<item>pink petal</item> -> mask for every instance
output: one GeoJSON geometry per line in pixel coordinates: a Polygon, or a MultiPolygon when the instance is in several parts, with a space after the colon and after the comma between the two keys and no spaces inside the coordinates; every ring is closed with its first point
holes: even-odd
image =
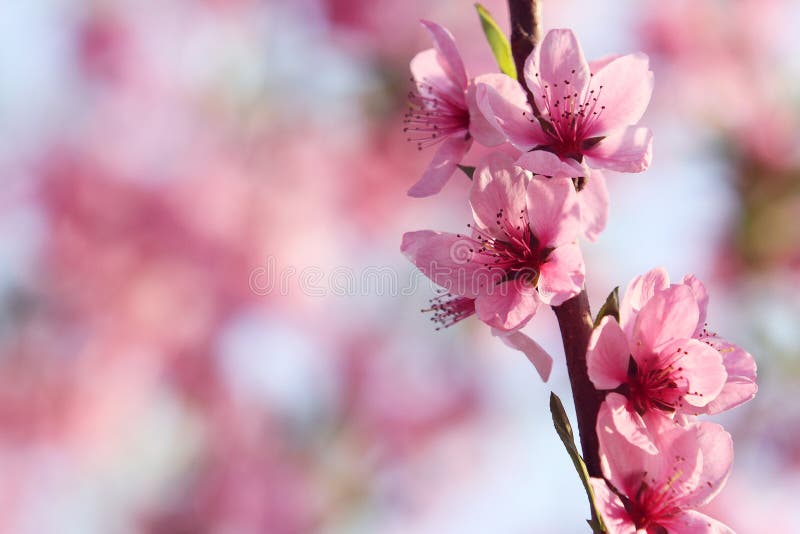
{"type": "Polygon", "coordinates": [[[558,247],[562,245],[575,242],[580,231],[580,210],[577,200],[577,194],[571,181],[558,179],[545,179],[539,178],[531,181],[528,186],[527,197],[528,216],[531,229],[542,247],[558,247]]]}
{"type": "Polygon", "coordinates": [[[727,372],[727,380],[721,392],[705,408],[705,413],[714,414],[731,409],[753,398],[758,388],[756,381],[757,376],[756,363],[751,355],[739,347],[721,339],[712,338],[703,340],[708,343],[722,355],[723,363],[727,372]]]}
{"type": "Polygon", "coordinates": [[[637,531],[635,524],[625,509],[621,499],[608,486],[605,480],[593,477],[588,480],[592,488],[597,506],[602,517],[608,534],[633,534],[637,531]]]}
{"type": "MultiPolygon", "coordinates": [[[[626,495],[633,496],[640,489],[643,473],[647,473],[648,479],[662,480],[667,481],[672,474],[672,468],[675,462],[674,458],[663,454],[666,450],[659,446],[662,454],[653,454],[633,443],[617,429],[615,417],[610,408],[601,406],[597,420],[596,429],[600,447],[601,468],[606,479],[626,495]]],[[[653,426],[648,428],[650,435],[656,437],[660,446],[663,438],[673,436],[674,432],[682,433],[683,429],[668,418],[660,416],[652,419],[653,426]]]]}
{"type": "Polygon", "coordinates": [[[480,319],[490,326],[503,331],[513,330],[524,326],[534,314],[539,304],[534,288],[524,287],[519,281],[511,280],[487,288],[476,297],[476,313],[480,319]]]}
{"type": "Polygon", "coordinates": [[[482,161],[475,171],[469,200],[473,211],[474,218],[477,224],[491,234],[499,237],[503,235],[503,231],[497,225],[497,214],[501,211],[513,219],[526,209],[526,191],[529,178],[521,168],[515,165],[512,158],[499,152],[493,152],[482,161]]]}
{"type": "Polygon", "coordinates": [[[464,65],[456,47],[454,38],[448,30],[440,25],[426,20],[420,20],[421,24],[429,31],[433,39],[436,48],[440,55],[440,62],[444,70],[457,86],[464,90],[467,88],[468,79],[464,65]]]}
{"type": "Polygon", "coordinates": [[[541,265],[537,287],[540,300],[544,303],[551,306],[559,306],[569,299],[577,295],[582,290],[585,276],[585,269],[582,254],[579,246],[573,243],[561,246],[553,250],[549,255],[546,262],[541,265]]]}
{"type": "Polygon", "coordinates": [[[427,49],[416,54],[410,63],[410,69],[418,92],[422,95],[427,95],[433,92],[448,101],[466,107],[465,93],[463,88],[455,84],[441,65],[440,56],[436,49],[427,49]]]}
{"type": "Polygon", "coordinates": [[[627,373],[630,357],[630,352],[627,339],[614,317],[606,316],[601,321],[597,328],[592,332],[586,357],[588,374],[590,379],[596,388],[600,390],[611,390],[616,388],[627,381],[627,373]]]}
{"type": "MultiPolygon", "coordinates": [[[[645,421],[631,406],[627,398],[620,394],[611,392],[607,395],[605,400],[600,409],[609,411],[616,431],[630,443],[650,454],[658,454],[658,450],[655,443],[654,437],[649,430],[645,421]]],[[[654,420],[653,413],[649,419],[654,420]]],[[[663,416],[655,414],[655,417],[663,417],[663,416]]]]}
{"type": "Polygon", "coordinates": [[[504,74],[490,73],[476,77],[469,85],[467,93],[467,100],[470,116],[470,133],[480,145],[491,147],[497,146],[505,142],[506,137],[504,133],[495,127],[484,115],[477,102],[477,90],[478,84],[485,84],[491,86],[501,95],[510,102],[521,109],[526,109],[526,95],[517,81],[504,74]]]}
{"type": "Polygon", "coordinates": [[[468,250],[480,248],[480,244],[470,238],[453,234],[424,230],[403,234],[401,250],[405,256],[421,270],[431,280],[452,294],[474,298],[489,287],[494,287],[503,275],[496,270],[490,270],[483,264],[471,261],[472,253],[468,250]]]}
{"type": "Polygon", "coordinates": [[[660,267],[648,272],[633,279],[626,289],[620,305],[620,323],[623,329],[630,338],[632,336],[634,323],[637,316],[642,307],[657,293],[665,289],[670,286],[669,276],[666,270],[660,267]]]}
{"type": "Polygon", "coordinates": [[[538,108],[543,111],[549,107],[542,95],[549,91],[551,102],[559,101],[563,102],[565,97],[570,97],[577,92],[581,101],[589,84],[590,74],[589,67],[584,57],[580,44],[572,31],[567,29],[553,29],[547,33],[539,46],[535,49],[526,62],[524,72],[527,83],[534,96],[538,108]]]}
{"type": "Polygon", "coordinates": [[[621,57],[621,54],[613,54],[601,58],[589,61],[590,72],[594,74],[613,61],[621,57]]]}
{"type": "Polygon", "coordinates": [[[478,83],[476,87],[476,98],[478,106],[482,114],[492,126],[502,132],[506,139],[518,149],[524,152],[546,142],[548,138],[537,121],[530,121],[531,113],[530,107],[526,104],[520,105],[514,93],[509,96],[500,94],[495,88],[484,83],[478,83]]]}
{"type": "Polygon", "coordinates": [[[585,237],[590,241],[595,241],[600,233],[604,230],[608,219],[609,197],[604,175],[598,170],[592,170],[590,176],[588,177],[584,187],[578,194],[578,202],[580,207],[581,221],[582,229],[585,237]]]}
{"type": "Polygon", "coordinates": [[[534,366],[544,382],[548,380],[552,369],[553,359],[544,348],[535,341],[526,335],[518,331],[506,332],[492,328],[492,334],[498,337],[508,346],[524,353],[529,360],[534,366]]]}
{"type": "Polygon", "coordinates": [[[685,510],[680,513],[667,519],[662,521],[661,525],[671,533],[680,534],[736,534],[730,527],[702,513],[692,510],[685,510]]]}
{"type": "Polygon", "coordinates": [[[722,390],[727,378],[727,374],[720,353],[702,342],[692,339],[677,339],[667,344],[663,349],[659,357],[666,362],[663,366],[671,365],[682,370],[676,372],[688,382],[683,399],[694,407],[703,407],[716,398],[722,390]]]}
{"type": "Polygon", "coordinates": [[[698,305],[700,313],[698,323],[695,334],[695,337],[699,337],[705,327],[709,297],[708,292],[704,284],[692,274],[689,274],[684,276],[682,283],[690,287],[695,295],[698,305]]]}
{"type": "Polygon", "coordinates": [[[669,456],[677,456],[684,458],[690,455],[699,455],[695,471],[688,481],[685,477],[682,485],[685,494],[681,496],[680,503],[688,508],[698,508],[710,502],[723,488],[731,471],[734,455],[732,438],[721,425],[708,422],[694,422],[682,432],[675,435],[673,440],[667,444],[669,456]]]}
{"type": "Polygon", "coordinates": [[[472,140],[457,136],[452,136],[443,140],[440,145],[423,175],[408,191],[408,195],[412,197],[425,197],[438,194],[452,175],[472,144],[472,140]]]}
{"type": "Polygon", "coordinates": [[[598,96],[598,105],[604,107],[585,134],[590,138],[608,134],[614,130],[635,124],[639,121],[646,110],[653,92],[653,73],[649,69],[649,58],[641,52],[620,57],[610,62],[594,73],[591,86],[598,96]]]}
{"type": "Polygon", "coordinates": [[[649,167],[652,157],[652,133],[648,128],[631,126],[611,133],[589,150],[585,150],[584,154],[590,167],[623,172],[642,172],[649,167]]]}
{"type": "Polygon", "coordinates": [[[563,160],[554,154],[544,150],[535,150],[523,153],[517,161],[517,164],[535,174],[555,179],[565,179],[582,176],[586,173],[579,163],[572,159],[567,159],[563,160]]]}
{"type": "Polygon", "coordinates": [[[699,315],[699,311],[691,289],[686,286],[673,286],[661,292],[654,295],[641,310],[636,320],[632,346],[634,358],[641,367],[645,362],[638,359],[640,354],[645,356],[658,353],[664,345],[674,340],[691,338],[699,315]]]}

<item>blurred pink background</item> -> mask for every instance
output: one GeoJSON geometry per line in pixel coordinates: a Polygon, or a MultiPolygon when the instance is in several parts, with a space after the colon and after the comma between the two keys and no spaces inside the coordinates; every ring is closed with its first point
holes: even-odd
{"type": "MultiPolygon", "coordinates": [[[[465,199],[470,182],[457,174],[441,196],[418,201],[405,196],[433,154],[405,141],[402,126],[410,57],[431,44],[416,20],[427,17],[451,28],[472,74],[495,69],[471,1],[365,0],[41,0],[0,5],[0,167],[3,183],[0,199],[0,533],[113,533],[584,533],[588,509],[580,483],[551,425],[547,402],[550,390],[570,399],[555,319],[541,312],[527,329],[557,358],[551,382],[543,385],[529,363],[470,320],[438,333],[420,312],[435,290],[399,253],[401,232],[428,227],[459,231],[470,219],[465,199]]],[[[713,512],[741,533],[796,533],[800,484],[800,112],[800,5],[790,0],[544,1],[544,26],[574,28],[589,58],[644,49],[651,56],[657,90],[644,122],[655,132],[654,164],[645,175],[612,175],[610,224],[597,244],[586,244],[588,290],[596,309],[611,288],[661,264],[676,278],[693,271],[712,288],[710,315],[715,330],[752,351],[758,363],[760,390],[756,399],[721,419],[734,436],[737,457],[732,478],[713,512]]],[[[487,6],[507,28],[505,1],[487,1],[487,6]]]]}

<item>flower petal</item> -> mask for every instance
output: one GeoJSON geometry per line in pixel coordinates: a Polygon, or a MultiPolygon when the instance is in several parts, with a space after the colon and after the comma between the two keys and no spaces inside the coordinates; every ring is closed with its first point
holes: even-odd
{"type": "Polygon", "coordinates": [[[539,280],[537,286],[539,297],[542,302],[551,306],[559,306],[569,299],[580,293],[583,287],[585,276],[585,267],[580,247],[575,243],[563,245],[555,249],[549,254],[547,259],[540,267],[539,280]]]}
{"type": "Polygon", "coordinates": [[[612,54],[601,58],[589,61],[590,72],[594,74],[613,61],[621,57],[621,54],[612,54]]]}
{"type": "Polygon", "coordinates": [[[549,107],[547,99],[543,98],[543,94],[549,94],[549,102],[564,102],[565,98],[570,99],[577,92],[579,101],[583,101],[583,96],[589,84],[590,74],[589,67],[584,57],[580,44],[572,31],[567,29],[553,29],[548,32],[540,44],[527,59],[524,69],[525,78],[540,111],[544,113],[549,107]]]}
{"type": "Polygon", "coordinates": [[[588,163],[591,168],[596,168],[624,172],[642,172],[649,167],[652,157],[652,133],[648,128],[632,126],[612,132],[605,137],[593,147],[584,151],[588,163]]]}
{"type": "Polygon", "coordinates": [[[727,374],[720,353],[702,342],[692,339],[678,339],[669,343],[663,348],[659,358],[663,362],[659,367],[663,368],[674,367],[680,370],[674,372],[686,379],[686,392],[683,396],[684,400],[694,407],[701,407],[705,406],[719,395],[727,379],[727,374]]]}
{"type": "Polygon", "coordinates": [[[627,287],[620,305],[620,323],[623,329],[630,338],[632,336],[634,323],[637,316],[642,307],[657,293],[665,289],[670,285],[668,272],[663,268],[659,267],[648,272],[633,279],[627,287]]]}
{"type": "Polygon", "coordinates": [[[491,333],[499,338],[508,346],[524,353],[529,360],[534,366],[544,382],[548,380],[552,369],[553,359],[544,348],[539,345],[536,341],[519,331],[506,332],[493,328],[491,333]]]}
{"type": "Polygon", "coordinates": [[[458,136],[452,136],[443,140],[440,145],[423,175],[408,191],[409,196],[418,198],[430,196],[440,192],[470,148],[473,140],[458,136]]]}
{"type": "Polygon", "coordinates": [[[673,472],[674,458],[664,455],[669,450],[662,447],[664,438],[674,437],[675,432],[683,433],[683,429],[669,418],[658,416],[648,420],[648,431],[658,442],[658,448],[663,454],[652,454],[640,446],[633,443],[617,429],[615,416],[607,404],[605,408],[601,405],[596,425],[596,430],[599,442],[601,467],[604,476],[618,489],[628,496],[634,496],[639,489],[645,472],[650,480],[667,481],[673,472]]]}
{"type": "Polygon", "coordinates": [[[527,104],[521,104],[516,97],[515,91],[509,96],[499,93],[494,87],[484,83],[477,83],[476,88],[476,101],[482,114],[492,126],[502,132],[506,139],[518,149],[524,152],[546,142],[547,138],[538,122],[531,120],[532,116],[530,108],[527,104]]]}
{"type": "Polygon", "coordinates": [[[524,326],[535,313],[539,303],[535,290],[515,280],[510,280],[485,289],[476,297],[476,313],[480,319],[490,326],[503,331],[513,330],[524,326]]]}
{"type": "Polygon", "coordinates": [[[454,38],[448,30],[439,24],[425,20],[420,20],[421,24],[429,31],[433,39],[436,49],[440,54],[439,58],[442,66],[445,71],[454,83],[464,91],[467,87],[468,79],[464,65],[456,47],[454,38]]]}
{"type": "Polygon", "coordinates": [[[708,292],[704,284],[692,274],[689,274],[684,276],[682,283],[690,287],[695,295],[700,313],[695,333],[695,337],[700,337],[705,327],[709,297],[708,292]]]}
{"type": "Polygon", "coordinates": [[[488,287],[494,287],[502,277],[502,273],[477,262],[471,261],[472,253],[470,249],[475,250],[481,246],[478,242],[465,236],[425,230],[404,233],[400,251],[431,280],[452,294],[474,298],[488,287]]]}
{"type": "Polygon", "coordinates": [[[429,97],[432,93],[447,101],[460,105],[465,98],[463,89],[456,85],[441,65],[440,56],[436,49],[426,49],[416,54],[410,63],[410,68],[418,94],[429,97]]]}
{"type": "Polygon", "coordinates": [[[691,289],[686,286],[677,285],[655,294],[640,311],[635,322],[632,348],[634,358],[640,366],[646,363],[637,358],[640,354],[646,356],[654,355],[660,352],[663,346],[672,341],[691,338],[695,328],[699,314],[698,307],[691,289]]]}
{"type": "Polygon", "coordinates": [[[619,496],[612,492],[605,480],[593,477],[589,479],[595,498],[595,502],[602,517],[608,534],[636,534],[636,529],[635,524],[626,510],[619,496]]]}
{"type": "Polygon", "coordinates": [[[517,81],[504,74],[496,73],[488,73],[477,77],[470,82],[467,92],[467,101],[470,117],[470,133],[480,145],[490,147],[497,146],[505,142],[506,138],[505,134],[494,126],[496,122],[490,122],[484,115],[477,102],[477,90],[478,84],[485,84],[492,87],[507,100],[521,109],[526,109],[526,95],[517,81]]]}
{"type": "Polygon", "coordinates": [[[515,165],[512,158],[499,152],[493,152],[482,161],[475,171],[469,199],[476,223],[487,232],[497,237],[502,236],[504,230],[497,225],[498,214],[502,212],[507,218],[516,219],[526,208],[526,192],[529,179],[527,174],[519,167],[515,165]]]}
{"type": "Polygon", "coordinates": [[[584,187],[578,194],[578,201],[580,208],[581,224],[584,235],[589,241],[595,241],[606,226],[609,208],[609,196],[604,175],[598,170],[592,170],[590,175],[587,179],[584,187]]]}
{"type": "Polygon", "coordinates": [[[600,390],[613,390],[627,381],[627,374],[630,358],[630,352],[627,339],[614,317],[606,316],[601,321],[597,328],[592,332],[586,357],[587,363],[588,376],[596,388],[600,390]]]}
{"type": "Polygon", "coordinates": [[[694,510],[685,510],[679,513],[661,521],[661,525],[670,532],[674,532],[682,534],[736,534],[730,527],[702,513],[694,510]]]}
{"type": "Polygon", "coordinates": [[[517,161],[517,164],[535,174],[555,179],[565,179],[583,176],[585,172],[582,166],[576,161],[572,159],[562,159],[551,152],[543,150],[533,150],[522,154],[517,161]]]}
{"type": "Polygon", "coordinates": [[[646,110],[652,94],[654,84],[653,73],[649,68],[649,59],[645,54],[637,53],[616,58],[595,72],[591,84],[598,98],[597,105],[603,108],[586,132],[586,137],[595,137],[605,135],[617,129],[635,124],[639,121],[646,110]]]}
{"type": "Polygon", "coordinates": [[[680,500],[683,505],[690,508],[700,507],[711,501],[723,488],[731,471],[734,454],[732,438],[728,432],[719,424],[707,422],[695,422],[690,425],[682,435],[676,435],[669,447],[672,455],[683,457],[700,453],[696,472],[689,482],[682,484],[685,493],[680,500]]]}
{"type": "Polygon", "coordinates": [[[577,200],[577,194],[570,180],[535,178],[528,184],[527,195],[528,218],[532,232],[542,247],[558,247],[562,245],[575,242],[580,231],[580,210],[577,200]]]}
{"type": "Polygon", "coordinates": [[[753,398],[758,390],[756,382],[757,374],[756,364],[752,356],[747,352],[735,345],[719,338],[705,338],[704,342],[708,343],[722,355],[723,361],[727,374],[727,380],[720,393],[705,408],[705,413],[714,414],[733,408],[753,398]]]}
{"type": "MultiPolygon", "coordinates": [[[[609,393],[600,409],[610,411],[612,420],[617,432],[627,439],[629,443],[636,446],[650,454],[658,454],[658,449],[655,442],[655,438],[652,434],[644,418],[635,411],[626,397],[617,393],[609,393]]],[[[657,418],[665,416],[657,414],[649,414],[648,419],[651,423],[650,427],[654,426],[653,421],[657,418]]]]}

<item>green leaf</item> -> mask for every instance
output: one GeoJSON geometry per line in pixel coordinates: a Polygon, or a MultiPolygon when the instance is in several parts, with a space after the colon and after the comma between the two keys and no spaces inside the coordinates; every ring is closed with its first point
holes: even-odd
{"type": "Polygon", "coordinates": [[[474,175],[475,169],[477,169],[473,166],[468,166],[457,164],[458,168],[465,173],[470,180],[472,180],[474,175]]]}
{"type": "Polygon", "coordinates": [[[606,532],[605,526],[595,501],[593,490],[589,482],[589,475],[586,465],[575,444],[572,428],[562,403],[556,394],[551,391],[550,402],[550,408],[554,426],[572,461],[578,473],[588,497],[590,506],[593,511],[594,518],[586,521],[595,533],[601,534],[606,532]]]}
{"type": "Polygon", "coordinates": [[[617,285],[608,296],[605,302],[599,310],[593,326],[596,328],[604,317],[609,315],[613,317],[619,322],[619,288],[617,285]]]}
{"type": "Polygon", "coordinates": [[[475,5],[485,35],[500,69],[503,73],[514,79],[517,79],[517,73],[510,45],[506,37],[493,18],[488,10],[479,3],[475,5]]]}

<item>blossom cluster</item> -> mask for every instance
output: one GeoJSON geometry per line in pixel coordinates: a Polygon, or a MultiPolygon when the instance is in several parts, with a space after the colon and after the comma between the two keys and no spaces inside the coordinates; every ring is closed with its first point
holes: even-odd
{"type": "MultiPolygon", "coordinates": [[[[642,172],[650,166],[653,138],[650,129],[638,125],[652,95],[654,79],[647,56],[639,53],[587,61],[572,30],[550,30],[527,59],[519,81],[506,72],[469,76],[449,31],[433,22],[421,21],[433,38],[434,47],[418,54],[411,62],[414,87],[404,129],[421,150],[437,145],[432,162],[408,194],[417,198],[437,194],[460,167],[473,181],[468,200],[474,219],[461,234],[425,230],[405,233],[400,249],[426,276],[444,289],[427,310],[443,328],[475,315],[507,344],[525,353],[545,381],[549,376],[554,360],[521,330],[542,306],[558,307],[583,292],[586,269],[578,239],[596,240],[609,218],[605,171],[642,172]],[[461,164],[474,143],[492,149],[474,169],[461,164]]],[[[756,366],[751,355],[707,329],[706,314],[708,295],[704,285],[691,275],[672,285],[664,269],[655,269],[631,282],[618,311],[598,318],[586,355],[588,377],[598,392],[607,392],[598,412],[596,428],[602,476],[591,479],[596,505],[608,532],[731,532],[729,528],[696,510],[718,494],[729,473],[733,457],[731,436],[718,424],[697,420],[698,415],[719,413],[751,399],[755,393],[756,366]]]]}
{"type": "Polygon", "coordinates": [[[587,355],[588,376],[598,390],[608,391],[599,411],[596,430],[599,438],[602,470],[606,481],[594,478],[592,482],[609,532],[632,532],[657,526],[672,532],[732,532],[730,528],[695,510],[711,500],[723,487],[732,466],[733,449],[730,435],[718,424],[697,420],[698,415],[720,413],[752,399],[756,392],[756,365],[750,354],[709,330],[706,321],[708,294],[704,285],[692,275],[685,276],[680,283],[671,284],[664,269],[655,269],[631,281],[620,307],[619,320],[610,316],[604,317],[592,334],[587,355]]]}
{"type": "Polygon", "coordinates": [[[533,95],[528,103],[524,86],[505,74],[491,73],[469,78],[450,31],[430,21],[422,21],[436,45],[414,57],[410,64],[415,85],[404,129],[420,148],[439,145],[422,178],[408,192],[417,198],[438,193],[456,170],[474,142],[496,149],[476,168],[469,200],[475,223],[465,235],[423,231],[404,234],[401,249],[410,260],[449,294],[433,301],[434,319],[447,326],[475,314],[509,344],[524,351],[546,380],[553,360],[532,340],[520,332],[541,304],[557,306],[581,292],[584,281],[584,261],[577,241],[580,234],[593,241],[605,227],[608,211],[608,194],[602,170],[640,172],[649,166],[652,150],[652,133],[646,128],[635,126],[647,107],[654,83],[646,57],[640,54],[605,58],[588,64],[572,30],[551,30],[526,62],[524,78],[533,95]]]}

